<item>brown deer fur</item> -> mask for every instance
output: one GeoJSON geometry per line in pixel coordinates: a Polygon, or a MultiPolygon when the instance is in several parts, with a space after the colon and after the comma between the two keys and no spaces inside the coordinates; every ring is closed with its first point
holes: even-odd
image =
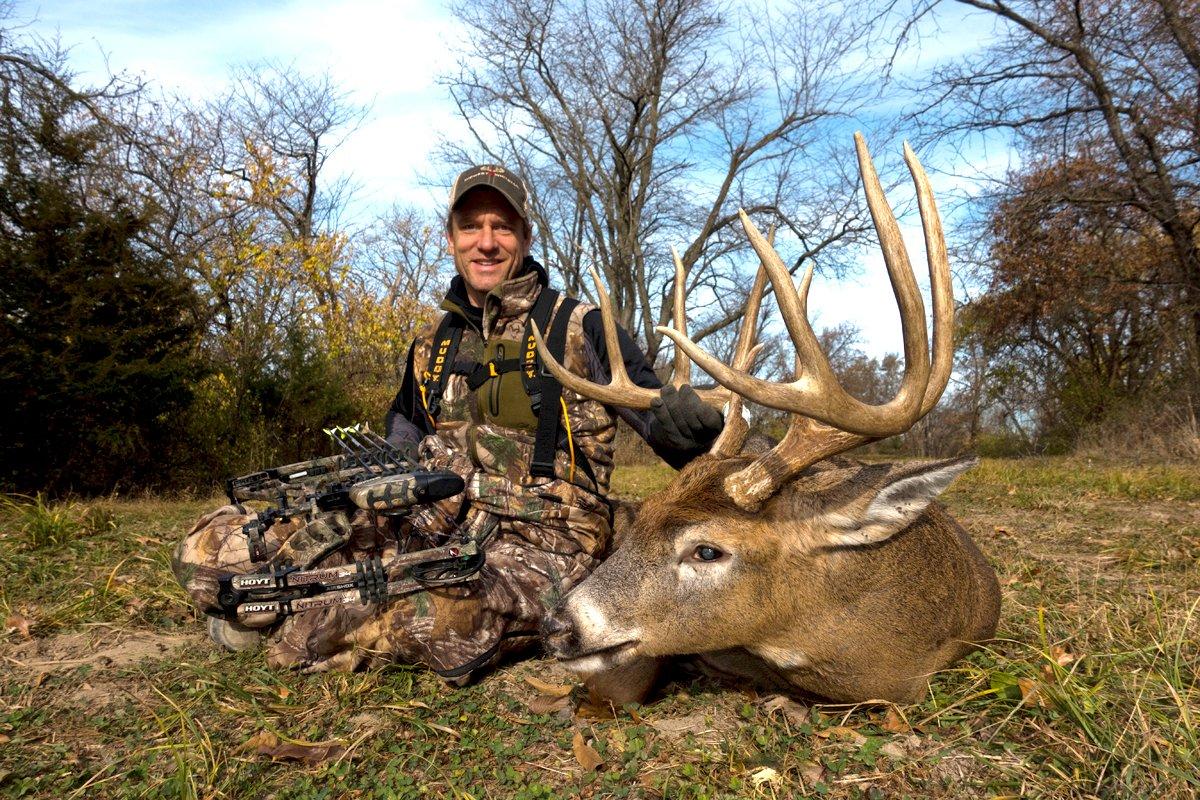
{"type": "Polygon", "coordinates": [[[593,689],[619,702],[643,699],[664,656],[694,654],[713,671],[843,702],[871,700],[914,701],[924,694],[930,674],[948,666],[993,635],[1000,607],[996,576],[974,543],[933,497],[972,462],[964,460],[910,464],[863,464],[838,457],[812,465],[753,514],[743,511],[721,491],[725,477],[746,465],[748,457],[722,458],[706,456],[690,464],[664,492],[646,501],[620,546],[547,620],[546,640],[552,652],[592,678],[593,689]],[[702,544],[722,551],[725,561],[715,565],[688,559],[702,544]]]}

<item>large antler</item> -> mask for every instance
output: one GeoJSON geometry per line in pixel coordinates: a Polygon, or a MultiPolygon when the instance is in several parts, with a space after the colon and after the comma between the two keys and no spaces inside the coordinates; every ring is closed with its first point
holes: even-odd
{"type": "MultiPolygon", "coordinates": [[[[542,363],[565,387],[581,395],[611,405],[648,410],[652,400],[659,397],[659,390],[637,386],[629,377],[620,351],[611,298],[605,288],[597,271],[593,268],[591,272],[597,290],[603,325],[611,378],[609,384],[597,384],[567,370],[550,354],[536,323],[532,323],[532,330],[542,363]]],[[[766,281],[764,265],[760,270],[747,302],[745,314],[732,362],[736,369],[749,371],[760,348],[755,345],[758,313],[766,281]]],[[[684,299],[686,272],[678,253],[672,248],[675,267],[673,320],[676,331],[686,334],[686,320],[684,299]]],[[[718,407],[729,405],[726,425],[735,415],[740,422],[740,402],[727,388],[697,389],[697,393],[706,403],[718,407]]],[[[677,387],[689,382],[691,367],[687,354],[677,347],[674,364],[673,384],[677,387]]],[[[774,232],[772,228],[767,239],[773,243],[774,232]]],[[[740,428],[735,424],[730,428],[731,434],[740,428]]]]}
{"type": "MultiPolygon", "coordinates": [[[[855,143],[864,189],[901,315],[905,362],[904,376],[895,398],[881,405],[866,404],[849,395],[839,383],[807,319],[807,297],[813,274],[810,266],[796,290],[786,265],[744,212],[740,214],[743,227],[762,264],[748,300],[733,365],[724,364],[689,340],[683,327],[683,267],[676,255],[675,328],[655,328],[676,342],[676,384],[686,380],[692,360],[734,394],[730,396],[713,389],[704,393],[706,401],[721,405],[728,399],[725,428],[710,452],[721,457],[737,454],[747,433],[739,411],[741,398],[792,413],[792,420],[784,439],[771,451],[725,479],[725,490],[738,506],[752,512],[800,472],[819,460],[869,442],[907,431],[936,404],[946,386],[952,367],[953,297],[943,230],[926,174],[908,144],[904,144],[904,156],[915,184],[926,246],[933,304],[933,354],[930,358],[923,301],[894,215],[886,200],[863,137],[855,133],[855,143]],[[767,276],[772,282],[786,327],[797,350],[795,381],[779,385],[748,374],[758,349],[753,343],[759,307],[767,276]]],[[[612,378],[610,385],[595,384],[565,370],[550,356],[535,325],[534,333],[543,363],[568,389],[608,404],[646,409],[659,392],[634,385],[623,368],[609,297],[593,269],[602,313],[612,378]]]]}
{"type": "Polygon", "coordinates": [[[874,407],[848,395],[837,380],[807,320],[806,308],[812,268],[807,271],[797,292],[783,262],[743,212],[741,221],[773,284],[786,326],[797,349],[796,380],[789,384],[775,384],[755,378],[745,370],[726,366],[679,333],[659,328],[716,380],[746,399],[794,414],[786,436],[773,450],[725,480],[725,490],[741,508],[752,511],[810,464],[864,443],[907,431],[936,404],[946,386],[952,366],[953,299],[944,237],[928,179],[911,148],[904,146],[905,159],[915,184],[926,243],[933,307],[933,358],[929,357],[923,304],[896,220],[885,198],[862,135],[854,135],[865,192],[900,311],[904,338],[905,370],[900,389],[891,401],[874,407]]]}

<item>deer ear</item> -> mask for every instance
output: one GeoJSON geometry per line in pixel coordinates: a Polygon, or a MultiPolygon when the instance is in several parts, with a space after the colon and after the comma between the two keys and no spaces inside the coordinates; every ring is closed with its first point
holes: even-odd
{"type": "Polygon", "coordinates": [[[915,469],[908,468],[889,474],[864,509],[858,506],[842,509],[826,518],[831,528],[827,544],[836,547],[873,544],[884,541],[904,529],[918,518],[933,500],[944,491],[957,476],[979,463],[973,456],[942,461],[929,462],[915,469]]]}

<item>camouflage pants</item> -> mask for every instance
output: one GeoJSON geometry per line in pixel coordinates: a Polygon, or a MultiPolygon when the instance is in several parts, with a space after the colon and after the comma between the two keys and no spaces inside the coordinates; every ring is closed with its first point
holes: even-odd
{"type": "MultiPolygon", "coordinates": [[[[504,508],[484,500],[467,514],[468,521],[490,514],[497,526],[485,545],[486,563],[472,581],[402,595],[381,604],[337,606],[295,614],[268,628],[267,653],[271,666],[302,668],[312,671],[347,670],[392,662],[427,665],[448,681],[459,683],[503,655],[536,644],[542,615],[596,566],[610,535],[608,512],[603,501],[559,480],[550,492],[539,493],[545,506],[517,517],[503,515],[504,508]]],[[[174,551],[173,566],[177,578],[200,609],[209,612],[217,608],[217,580],[223,575],[257,572],[292,563],[305,566],[302,554],[326,551],[318,560],[320,566],[335,566],[377,556],[386,564],[394,555],[440,544],[447,530],[430,509],[401,518],[376,516],[360,510],[351,517],[324,514],[306,526],[302,522],[277,523],[265,532],[269,562],[252,565],[242,526],[253,517],[232,504],[203,516],[174,551]]]]}

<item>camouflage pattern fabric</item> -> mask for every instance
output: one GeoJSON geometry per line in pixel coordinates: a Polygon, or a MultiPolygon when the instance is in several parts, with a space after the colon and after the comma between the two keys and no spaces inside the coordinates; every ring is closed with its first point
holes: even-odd
{"type": "MultiPolygon", "coordinates": [[[[531,478],[528,472],[534,446],[535,428],[514,428],[489,423],[481,411],[478,395],[468,387],[466,375],[450,374],[440,404],[436,436],[443,449],[466,456],[471,466],[494,476],[507,479],[513,487],[533,485],[546,480],[531,478]]],[[[592,493],[608,495],[616,421],[602,403],[584,398],[564,388],[562,394],[573,442],[587,458],[596,478],[594,483],[578,463],[572,474],[569,454],[561,447],[556,454],[555,475],[592,493]]],[[[541,290],[537,274],[532,271],[496,287],[488,296],[482,317],[487,339],[523,340],[527,317],[541,290]]],[[[583,317],[595,307],[581,302],[574,310],[569,321],[563,363],[572,372],[592,379],[586,354],[583,317]]],[[[413,368],[418,378],[428,369],[436,322],[419,335],[414,350],[413,368]]],[[[457,357],[481,360],[485,347],[484,338],[469,326],[463,332],[457,357]]],[[[477,393],[487,393],[490,385],[484,384],[477,393]]]]}
{"type": "MultiPolygon", "coordinates": [[[[420,444],[421,461],[431,469],[448,469],[463,477],[467,488],[457,496],[415,508],[401,518],[367,513],[318,515],[311,523],[276,523],[265,534],[269,563],[252,565],[241,527],[253,517],[237,506],[225,506],[203,517],[176,549],[173,564],[177,578],[201,610],[216,609],[217,578],[225,574],[265,571],[276,566],[332,566],[378,556],[386,563],[393,555],[440,545],[461,526],[494,530],[484,545],[486,564],[472,581],[412,593],[380,604],[339,606],[296,614],[270,627],[266,654],[271,665],[316,671],[345,670],[392,662],[425,664],[453,683],[460,683],[502,655],[536,644],[541,619],[563,594],[588,575],[605,552],[611,535],[611,509],[606,501],[616,424],[603,405],[563,390],[573,440],[590,462],[595,482],[579,464],[572,471],[568,453],[558,451],[555,478],[532,478],[528,472],[535,431],[487,423],[463,375],[449,376],[434,434],[420,444]]],[[[532,271],[497,287],[488,297],[483,316],[487,337],[521,340],[528,314],[541,288],[532,271]]],[[[571,316],[564,359],[567,368],[587,376],[582,318],[591,307],[580,304],[571,316]]],[[[469,328],[463,334],[458,357],[480,357],[485,338],[469,328]]],[[[417,340],[413,368],[423,373],[432,349],[433,326],[417,340]]]]}

